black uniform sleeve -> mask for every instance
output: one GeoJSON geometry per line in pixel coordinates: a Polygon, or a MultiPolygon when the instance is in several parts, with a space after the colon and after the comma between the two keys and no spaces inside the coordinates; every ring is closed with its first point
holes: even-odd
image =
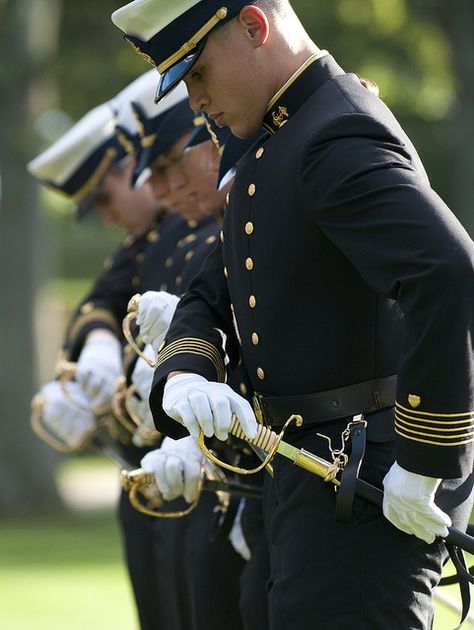
{"type": "Polygon", "coordinates": [[[122,340],[121,322],[126,313],[128,301],[136,290],[135,284],[137,263],[148,243],[146,238],[135,239],[128,236],[121,247],[110,262],[106,266],[105,272],[99,277],[91,291],[82,301],[74,313],[67,329],[64,347],[64,351],[67,358],[72,361],[76,361],[81,351],[88,333],[96,329],[106,329],[115,334],[118,338],[122,340]]]}
{"type": "Polygon", "coordinates": [[[472,471],[474,400],[474,249],[473,242],[452,213],[431,188],[424,173],[403,146],[394,144],[383,128],[362,115],[355,114],[325,129],[323,134],[308,145],[302,155],[300,183],[309,211],[320,229],[347,257],[365,280],[375,291],[398,301],[404,317],[405,337],[399,361],[395,427],[397,435],[397,459],[400,465],[411,471],[434,477],[456,478],[472,471]]]}
{"type": "Polygon", "coordinates": [[[165,343],[158,355],[157,365],[150,397],[150,405],[157,428],[164,433],[176,439],[187,434],[178,423],[168,417],[162,410],[162,395],[168,374],[174,371],[186,371],[198,373],[211,381],[224,382],[226,378],[226,356],[234,363],[238,355],[238,344],[232,321],[232,315],[223,268],[220,243],[218,241],[207,257],[201,271],[191,284],[189,290],[180,301],[171,324],[165,343]]]}

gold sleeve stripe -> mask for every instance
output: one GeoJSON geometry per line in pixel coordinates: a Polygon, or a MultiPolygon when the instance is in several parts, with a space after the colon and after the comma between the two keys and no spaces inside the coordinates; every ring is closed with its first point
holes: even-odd
{"type": "Polygon", "coordinates": [[[179,354],[192,354],[206,358],[212,363],[216,371],[218,382],[225,382],[225,367],[221,355],[215,346],[205,340],[197,338],[184,338],[173,342],[164,348],[159,352],[157,360],[157,367],[161,365],[166,361],[172,357],[179,354]]]}
{"type": "Polygon", "coordinates": [[[413,436],[403,433],[403,431],[399,430],[395,423],[395,429],[396,433],[405,438],[409,440],[432,445],[446,447],[450,447],[462,445],[470,443],[474,440],[472,437],[468,439],[455,442],[448,442],[446,443],[418,438],[413,436]]]}
{"type": "Polygon", "coordinates": [[[458,433],[448,435],[429,432],[432,427],[419,427],[427,430],[427,432],[418,430],[412,429],[396,420],[395,424],[398,428],[411,434],[421,435],[438,438],[440,440],[448,441],[457,438],[464,438],[470,435],[474,435],[474,427],[469,427],[470,431],[462,431],[458,433]]]}
{"type": "MultiPolygon", "coordinates": [[[[422,422],[427,422],[431,425],[444,425],[451,426],[457,425],[472,424],[474,421],[474,417],[469,418],[460,420],[432,420],[431,418],[423,417],[415,417],[411,415],[402,413],[397,408],[395,412],[400,419],[405,418],[408,420],[411,420],[417,423],[422,422]]],[[[458,426],[457,429],[462,428],[458,426]]],[[[440,428],[439,430],[444,430],[440,428]]]]}
{"type": "Polygon", "coordinates": [[[199,349],[215,359],[217,362],[222,361],[216,348],[210,343],[197,338],[196,339],[190,338],[186,338],[176,341],[165,347],[160,351],[159,356],[165,359],[172,355],[177,348],[181,349],[186,348],[194,350],[199,349]]]}
{"type": "Polygon", "coordinates": [[[395,403],[396,407],[410,414],[424,416],[446,418],[451,418],[460,417],[458,418],[467,417],[474,417],[474,411],[471,411],[460,413],[447,414],[443,413],[435,413],[424,411],[417,411],[413,409],[406,408],[396,401],[395,403]]]}
{"type": "Polygon", "coordinates": [[[102,322],[111,326],[119,338],[121,335],[121,328],[115,317],[113,316],[111,312],[105,309],[100,309],[98,308],[86,314],[80,315],[76,319],[68,332],[67,337],[68,342],[73,342],[85,326],[93,322],[102,322]]]}
{"type": "Polygon", "coordinates": [[[219,365],[216,361],[214,355],[205,349],[201,348],[191,345],[181,346],[177,349],[175,348],[172,353],[165,354],[159,357],[159,361],[163,362],[167,360],[173,356],[178,352],[181,354],[188,352],[204,356],[212,362],[217,372],[219,372],[219,365]]]}
{"type": "Polygon", "coordinates": [[[178,347],[173,348],[171,352],[161,352],[158,358],[158,365],[162,363],[178,353],[182,354],[187,352],[203,356],[210,360],[213,364],[218,375],[225,373],[220,356],[217,360],[215,353],[211,352],[206,348],[201,347],[191,344],[183,344],[178,347]]]}

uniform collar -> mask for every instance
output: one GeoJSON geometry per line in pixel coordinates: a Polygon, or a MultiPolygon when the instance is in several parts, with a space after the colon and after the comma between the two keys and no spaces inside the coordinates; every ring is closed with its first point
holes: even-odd
{"type": "Polygon", "coordinates": [[[287,123],[308,98],[327,80],[337,75],[344,74],[342,70],[326,50],[322,50],[307,59],[279,90],[269,102],[263,121],[262,127],[272,135],[287,123]]]}

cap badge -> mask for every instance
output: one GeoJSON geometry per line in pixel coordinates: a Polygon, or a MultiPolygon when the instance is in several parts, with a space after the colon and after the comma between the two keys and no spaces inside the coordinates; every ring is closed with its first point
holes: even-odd
{"type": "Polygon", "coordinates": [[[141,56],[144,60],[155,67],[157,67],[155,62],[151,56],[143,52],[136,44],[131,41],[126,37],[124,39],[131,45],[135,52],[141,56]]]}

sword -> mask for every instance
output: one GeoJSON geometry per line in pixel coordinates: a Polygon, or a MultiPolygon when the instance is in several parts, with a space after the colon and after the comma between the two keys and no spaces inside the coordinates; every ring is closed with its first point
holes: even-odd
{"type": "MultiPolygon", "coordinates": [[[[336,486],[341,485],[337,475],[341,471],[337,465],[303,449],[299,449],[286,442],[282,439],[286,430],[293,420],[299,427],[303,422],[301,416],[293,415],[286,422],[280,434],[278,434],[262,425],[258,426],[256,439],[248,439],[234,414],[229,432],[234,436],[258,447],[266,452],[267,456],[261,467],[272,459],[276,453],[292,461],[298,466],[336,486]]],[[[384,491],[357,477],[355,495],[382,508],[383,492],[384,491]]],[[[449,527],[445,541],[470,553],[474,553],[474,537],[454,527],[449,527]]],[[[220,466],[241,474],[250,474],[254,472],[236,468],[218,460],[205,444],[205,436],[201,431],[198,441],[200,449],[211,461],[220,466]]]]}

